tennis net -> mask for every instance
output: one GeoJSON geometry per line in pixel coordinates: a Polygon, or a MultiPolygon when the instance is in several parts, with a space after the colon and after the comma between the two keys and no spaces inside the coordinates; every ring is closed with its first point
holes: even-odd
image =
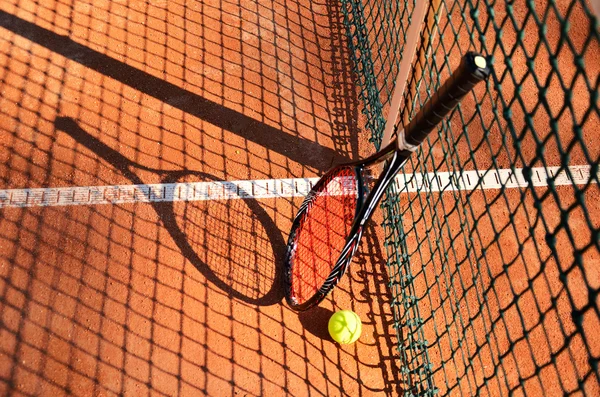
{"type": "MultiPolygon", "coordinates": [[[[600,356],[600,242],[599,137],[600,25],[591,3],[584,0],[554,1],[432,0],[426,17],[412,73],[405,91],[400,121],[406,123],[447,78],[467,51],[479,51],[491,62],[494,72],[488,82],[477,87],[427,141],[404,167],[410,178],[439,173],[457,175],[456,179],[434,189],[425,183],[409,191],[410,180],[390,188],[383,203],[385,249],[402,372],[402,387],[406,396],[445,394],[519,395],[600,394],[598,360],[600,356]],[[486,178],[502,169],[514,170],[491,189],[484,185],[486,178]],[[474,173],[480,176],[475,182],[464,180],[474,173]],[[581,176],[573,173],[574,168],[587,170],[581,176]]],[[[415,1],[341,0],[346,31],[365,122],[375,148],[379,148],[402,53],[415,1]]]]}

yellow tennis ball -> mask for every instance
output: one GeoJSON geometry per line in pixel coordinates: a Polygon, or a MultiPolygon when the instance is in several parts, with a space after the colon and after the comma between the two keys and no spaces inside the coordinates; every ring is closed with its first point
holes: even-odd
{"type": "Polygon", "coordinates": [[[341,310],[332,315],[328,323],[328,329],[331,336],[334,340],[341,344],[348,344],[356,342],[361,335],[362,325],[361,321],[358,315],[352,311],[348,310],[341,310]]]}

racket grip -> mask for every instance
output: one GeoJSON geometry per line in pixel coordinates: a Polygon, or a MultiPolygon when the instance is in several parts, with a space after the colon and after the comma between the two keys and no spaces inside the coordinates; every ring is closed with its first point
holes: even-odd
{"type": "Polygon", "coordinates": [[[490,75],[491,71],[484,57],[473,52],[468,52],[463,58],[459,67],[451,75],[442,86],[419,111],[406,127],[404,131],[406,143],[416,146],[422,143],[427,136],[434,128],[439,123],[448,115],[469,91],[481,81],[485,80],[490,75]]]}

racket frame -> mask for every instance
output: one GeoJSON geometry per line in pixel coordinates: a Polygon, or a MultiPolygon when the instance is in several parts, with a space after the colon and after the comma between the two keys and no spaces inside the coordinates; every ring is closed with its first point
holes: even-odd
{"type": "Polygon", "coordinates": [[[394,179],[399,170],[413,152],[406,150],[399,150],[396,138],[390,144],[377,153],[365,159],[336,166],[321,177],[308,194],[298,212],[293,222],[286,249],[286,260],[289,265],[286,269],[285,280],[285,292],[286,300],[291,307],[298,311],[303,311],[320,303],[337,284],[346,271],[358,247],[366,224],[371,217],[378,203],[389,185],[394,179]],[[304,216],[317,196],[315,192],[321,191],[325,184],[329,183],[330,177],[338,173],[342,168],[353,168],[356,178],[357,204],[353,222],[340,255],[329,275],[323,284],[311,298],[299,304],[294,297],[292,282],[294,267],[293,258],[297,245],[296,233],[303,220],[304,216]],[[385,162],[384,168],[373,188],[368,190],[362,172],[365,168],[381,162],[385,162]]]}

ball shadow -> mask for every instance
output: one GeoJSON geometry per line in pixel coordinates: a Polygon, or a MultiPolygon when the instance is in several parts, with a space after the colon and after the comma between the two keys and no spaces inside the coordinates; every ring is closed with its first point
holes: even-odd
{"type": "Polygon", "coordinates": [[[328,331],[328,324],[329,320],[333,314],[333,311],[318,306],[309,310],[299,313],[299,319],[305,330],[311,334],[323,340],[333,341],[328,331]]]}

